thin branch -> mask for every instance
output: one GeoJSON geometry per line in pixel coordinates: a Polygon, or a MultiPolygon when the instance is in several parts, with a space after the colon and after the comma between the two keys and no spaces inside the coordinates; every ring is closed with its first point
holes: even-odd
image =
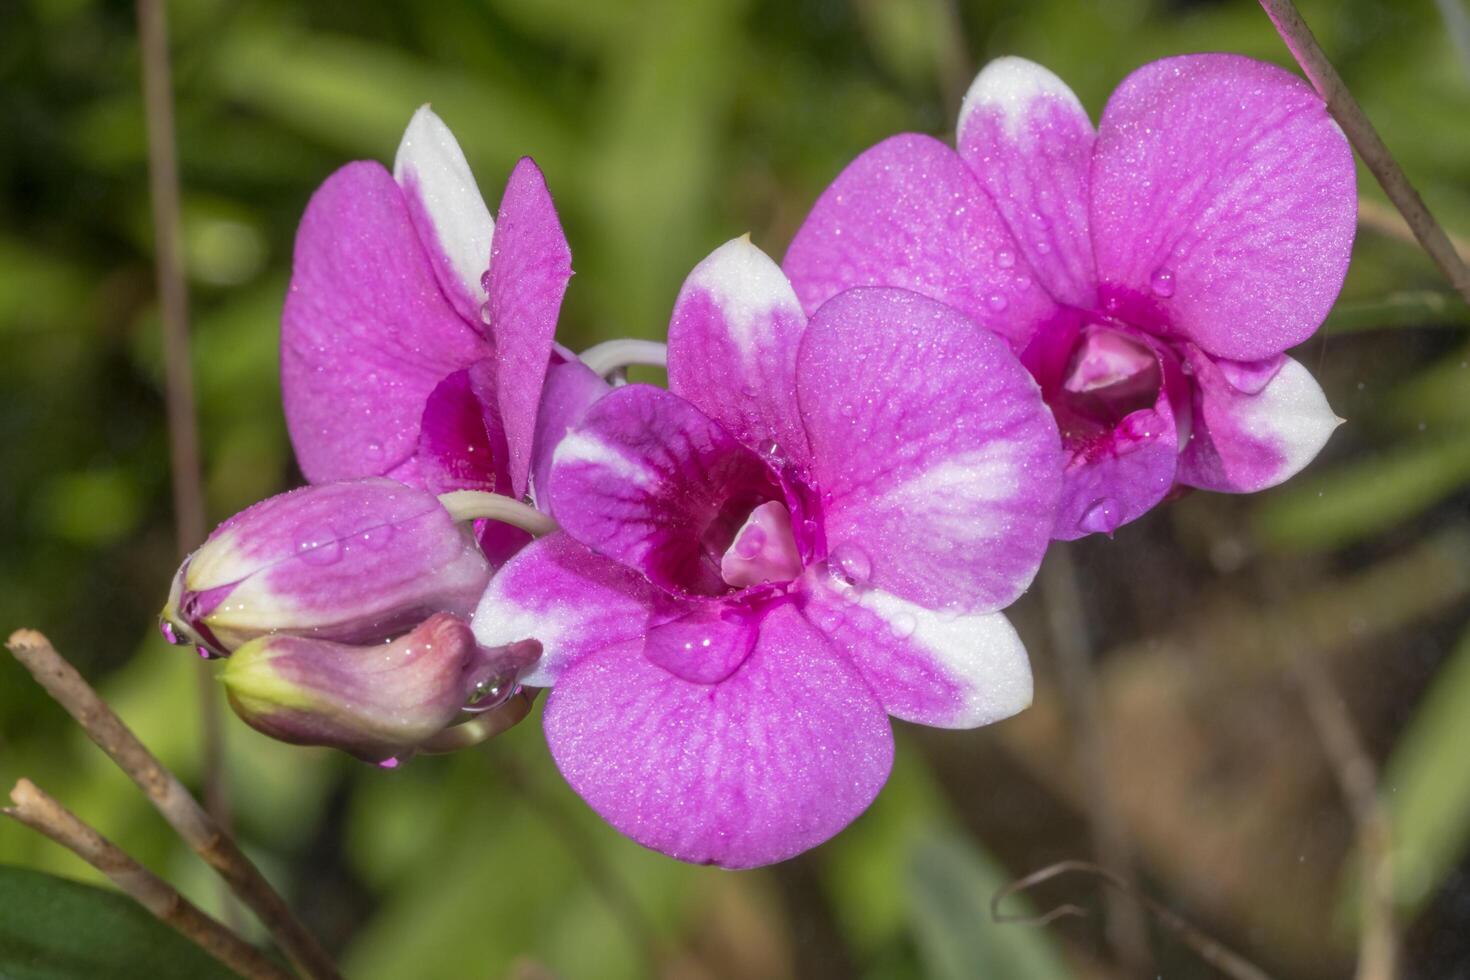
{"type": "MultiPolygon", "coordinates": [[[[137,14],[148,149],[150,194],[155,245],[155,267],[163,337],[166,415],[169,438],[176,545],[180,560],[203,540],[207,531],[191,361],[188,302],[181,243],[181,198],[177,159],[165,6],[163,0],[137,0],[137,14]]],[[[219,693],[211,672],[200,667],[196,683],[201,714],[205,795],[209,811],[227,830],[231,822],[224,768],[224,734],[219,693]]]]}
{"type": "Polygon", "coordinates": [[[20,629],[10,636],[7,647],[43,688],[80,724],[87,734],[143,791],[153,805],[191,848],[222,876],[235,894],[253,910],[281,948],[303,974],[315,980],[338,980],[339,975],[331,960],[238,845],[198,803],[177,778],[163,766],[40,632],[20,629]]]}
{"type": "Polygon", "coordinates": [[[1399,941],[1394,909],[1391,833],[1388,818],[1378,793],[1376,768],[1365,749],[1337,689],[1321,664],[1312,658],[1297,657],[1291,662],[1310,718],[1322,744],[1336,780],[1352,816],[1365,867],[1360,898],[1360,938],[1356,980],[1394,980],[1398,975],[1399,941]]]}
{"type": "Polygon", "coordinates": [[[165,924],[189,939],[210,955],[248,980],[292,980],[292,976],[224,925],[212,918],[27,779],[20,779],[9,794],[14,806],[0,811],[63,846],[111,879],[121,890],[165,924]]]}
{"type": "Polygon", "coordinates": [[[1436,221],[1329,60],[1291,0],[1258,0],[1306,75],[1326,103],[1327,107],[1391,201],[1408,223],[1418,241],[1458,293],[1470,303],[1470,269],[1454,248],[1444,230],[1436,221]]]}
{"type": "MultiPolygon", "coordinates": [[[[1103,865],[1131,873],[1135,858],[1131,839],[1111,793],[1108,766],[1107,736],[1098,701],[1095,655],[1071,551],[1072,545],[1053,546],[1040,572],[1043,601],[1051,643],[1056,656],[1063,699],[1071,717],[1072,750],[1081,776],[1094,857],[1103,865]]],[[[1145,925],[1136,904],[1110,892],[1106,899],[1104,931],[1115,957],[1130,975],[1147,975],[1150,956],[1145,925]]]]}
{"type": "Polygon", "coordinates": [[[1177,913],[1148,896],[1117,874],[1091,862],[1076,860],[1064,860],[1043,868],[1005,886],[995,893],[991,901],[991,915],[994,922],[1043,926],[1063,917],[1087,917],[1087,909],[1071,903],[1056,907],[1039,916],[1004,915],[1000,910],[1001,903],[1008,897],[1066,873],[1082,873],[1095,876],[1145,909],[1165,928],[1191,949],[1203,960],[1235,980],[1271,980],[1263,970],[1208,935],[1177,913]]]}

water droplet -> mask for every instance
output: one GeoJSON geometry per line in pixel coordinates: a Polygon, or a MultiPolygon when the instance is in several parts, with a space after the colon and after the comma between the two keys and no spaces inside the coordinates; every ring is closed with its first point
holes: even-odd
{"type": "Polygon", "coordinates": [[[520,689],[513,675],[502,675],[484,679],[476,684],[469,699],[462,709],[465,713],[478,714],[498,707],[510,699],[520,689]]]}
{"type": "Polygon", "coordinates": [[[330,565],[338,561],[342,554],[342,545],[336,534],[330,528],[320,527],[299,533],[296,540],[297,557],[306,564],[318,566],[330,565]]]}
{"type": "Polygon", "coordinates": [[[1099,498],[1090,505],[1078,522],[1078,529],[1086,533],[1111,533],[1121,521],[1121,511],[1117,503],[1110,498],[1099,498]]]}
{"type": "Polygon", "coordinates": [[[911,637],[916,630],[918,624],[915,616],[905,611],[900,611],[889,621],[890,629],[894,636],[901,639],[911,637]]]}
{"type": "Polygon", "coordinates": [[[172,645],[180,645],[185,642],[176,631],[172,623],[167,620],[160,620],[159,625],[160,632],[165,640],[172,645]]]}
{"type": "Polygon", "coordinates": [[[393,536],[394,530],[392,525],[384,524],[364,530],[360,536],[361,542],[368,548],[375,551],[382,550],[393,536]]]}
{"type": "Polygon", "coordinates": [[[996,253],[996,263],[1001,268],[1008,269],[1014,267],[1015,263],[1015,255],[1011,251],[1002,249],[996,253]]]}
{"type": "Polygon", "coordinates": [[[1167,268],[1161,267],[1153,271],[1150,277],[1150,288],[1155,295],[1163,298],[1167,298],[1173,295],[1175,290],[1175,282],[1173,272],[1167,268]]]}
{"type": "Polygon", "coordinates": [[[380,769],[389,770],[393,770],[398,768],[406,761],[406,757],[398,756],[393,756],[380,761],[376,764],[380,769]]]}
{"type": "Polygon", "coordinates": [[[1000,294],[992,294],[987,300],[987,305],[990,310],[998,313],[1005,310],[1008,304],[1006,297],[1000,294]]]}
{"type": "Polygon", "coordinates": [[[200,658],[204,660],[215,660],[222,659],[223,655],[212,650],[202,645],[196,646],[196,651],[200,658]]]}
{"type": "Polygon", "coordinates": [[[380,458],[383,454],[383,447],[380,441],[374,440],[368,443],[366,449],[369,456],[375,459],[380,458]]]}
{"type": "Polygon", "coordinates": [[[858,545],[852,542],[843,542],[829,555],[829,563],[834,573],[850,584],[856,586],[865,584],[870,578],[872,571],[871,560],[865,551],[858,545]]]}
{"type": "Polygon", "coordinates": [[[774,459],[779,458],[782,454],[781,446],[773,439],[764,441],[759,448],[760,455],[769,459],[774,459]]]}

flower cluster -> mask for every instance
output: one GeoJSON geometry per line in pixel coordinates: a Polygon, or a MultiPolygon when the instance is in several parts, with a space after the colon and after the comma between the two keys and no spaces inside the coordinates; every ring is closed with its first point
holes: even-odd
{"type": "Polygon", "coordinates": [[[1151,63],[1115,91],[1096,129],[1072,92],[1045,68],[1011,57],[987,65],[963,101],[956,150],[924,135],[896,135],[858,157],[819,199],[779,265],[745,237],[724,244],[692,269],[673,304],[666,352],[622,341],[577,356],[553,341],[571,255],[541,173],[528,158],[515,166],[494,221],[451,134],[426,106],[412,118],[392,173],[372,162],[344,166],[313,197],[301,225],[282,328],[283,401],[298,462],[313,485],[258,504],[222,525],[180,568],[163,615],[166,636],[222,658],[230,702],[253,727],[285,741],[333,746],[382,764],[474,743],[524,716],[528,692],[549,689],[542,721],[553,758],[571,785],[606,820],[636,841],[683,860],[743,868],[782,860],[832,837],[875,799],[893,762],[891,718],[954,729],[990,724],[1027,707],[1033,690],[1025,649],[1002,611],[1028,588],[1050,541],[1116,530],[1184,486],[1243,493],[1278,484],[1310,462],[1338,422],[1309,372],[1283,352],[1316,331],[1343,282],[1355,225],[1354,163],[1347,142],[1311,89],[1289,73],[1242,57],[1203,54],[1151,63]],[[668,388],[622,383],[613,367],[649,355],[668,366],[668,388]]]}

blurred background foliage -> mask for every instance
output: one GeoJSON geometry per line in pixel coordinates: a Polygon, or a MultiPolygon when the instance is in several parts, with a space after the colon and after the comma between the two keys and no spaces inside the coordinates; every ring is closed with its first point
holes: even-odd
{"type": "MultiPolygon", "coordinates": [[[[971,734],[901,728],[894,777],[873,809],[833,842],[780,867],[740,875],[681,865],[642,850],[601,824],[560,781],[533,720],[482,750],[383,772],[332,754],[275,745],[229,719],[229,781],[241,840],[357,978],[535,975],[542,966],[567,977],[1127,977],[1095,917],[1038,928],[992,923],[987,903],[1002,883],[1054,860],[1091,854],[1088,748],[1105,745],[1108,786],[1144,888],[1272,970],[1307,978],[1345,975],[1357,948],[1355,832],[1290,666],[1304,663],[1332,678],[1382,775],[1409,976],[1448,977],[1470,972],[1470,633],[1470,316],[1421,254],[1378,222],[1362,228],[1348,284],[1326,330],[1298,351],[1348,422],[1299,480],[1251,499],[1194,494],[1105,539],[1074,545],[1083,639],[1099,658],[1094,694],[1106,743],[1069,701],[1049,622],[1065,597],[1037,588],[1014,611],[1039,672],[1036,707],[1014,720],[971,734]]],[[[575,253],[560,338],[577,348],[613,336],[660,337],[682,276],[716,245],[745,231],[778,256],[818,192],[858,151],[900,129],[949,135],[959,95],[984,59],[1014,52],[1048,64],[1098,113],[1117,82],[1148,59],[1195,50],[1227,50],[1290,64],[1257,5],[1243,0],[453,0],[433,3],[177,0],[170,7],[196,369],[211,520],[297,482],[278,403],[277,325],[296,223],[312,190],[335,168],[356,157],[389,161],[413,108],[430,101],[458,135],[492,207],[515,159],[531,153],[546,172],[575,253]]],[[[131,4],[117,0],[8,0],[0,5],[0,473],[0,626],[45,629],[165,761],[189,781],[200,777],[195,661],[160,641],[153,626],[174,563],[137,50],[131,4]]],[[[1441,13],[1460,1],[1312,0],[1303,12],[1431,206],[1451,231],[1470,232],[1470,67],[1441,13]]],[[[0,658],[0,783],[27,774],[208,908],[220,907],[211,876],[9,658],[0,658]]],[[[0,824],[0,861],[93,881],[90,870],[48,841],[0,824]]],[[[1169,932],[1148,935],[1157,970],[1171,978],[1214,975],[1169,932]]],[[[1036,890],[1035,902],[1100,906],[1096,882],[1066,878],[1036,890]]],[[[0,936],[25,928],[13,876],[0,909],[0,936]]],[[[1364,199],[1382,200],[1364,173],[1364,199]]]]}

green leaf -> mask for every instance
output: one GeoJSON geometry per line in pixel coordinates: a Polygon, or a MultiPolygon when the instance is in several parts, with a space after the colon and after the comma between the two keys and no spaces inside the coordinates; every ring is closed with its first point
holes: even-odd
{"type": "Polygon", "coordinates": [[[83,977],[107,977],[113,980],[205,980],[234,977],[233,973],[128,898],[116,892],[25,869],[0,865],[0,975],[9,980],[72,980],[83,977]]]}
{"type": "Polygon", "coordinates": [[[1267,496],[1254,515],[1256,532],[1271,547],[1292,550],[1317,550],[1339,548],[1373,536],[1426,510],[1470,481],[1470,438],[1462,434],[1445,438],[1421,438],[1399,449],[1293,481],[1289,487],[1267,496]]]}
{"type": "Polygon", "coordinates": [[[1466,633],[1440,670],[1392,752],[1380,784],[1390,816],[1395,900],[1407,909],[1416,908],[1434,894],[1470,849],[1470,768],[1464,764],[1465,746],[1470,742],[1470,634],[1466,633]]]}
{"type": "MultiPolygon", "coordinates": [[[[1058,980],[1069,973],[1045,932],[1033,926],[996,923],[991,919],[990,899],[1008,880],[1001,869],[967,839],[950,833],[942,833],[919,841],[910,853],[909,873],[910,909],[913,930],[927,976],[939,980],[964,980],[975,977],[1002,977],[1013,980],[1058,980]]],[[[1010,898],[1011,911],[1025,904],[1010,898]]]]}

